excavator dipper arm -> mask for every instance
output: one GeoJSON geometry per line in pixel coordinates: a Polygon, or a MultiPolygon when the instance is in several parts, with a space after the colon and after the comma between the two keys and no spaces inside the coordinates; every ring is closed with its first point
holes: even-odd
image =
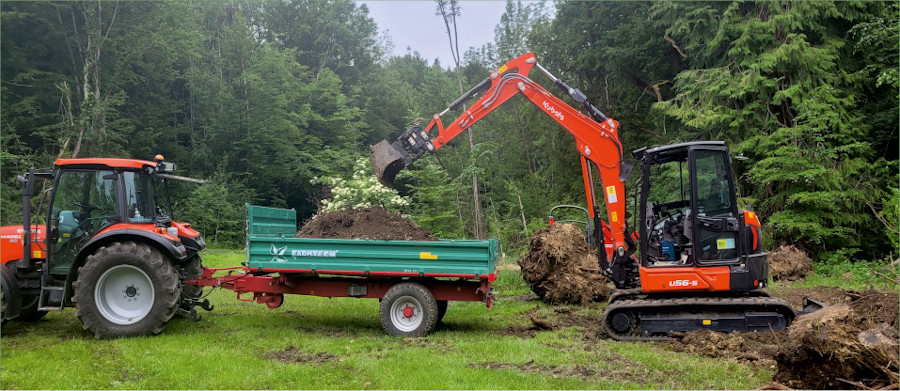
{"type": "MultiPolygon", "coordinates": [[[[623,161],[622,147],[618,135],[618,122],[606,116],[587,101],[585,95],[556,78],[537,64],[535,56],[529,52],[504,64],[478,85],[455,101],[444,112],[434,115],[427,127],[414,126],[406,131],[392,144],[383,141],[371,148],[373,166],[380,181],[389,187],[398,172],[426,152],[436,151],[514,96],[520,94],[536,106],[574,136],[581,160],[586,197],[590,217],[595,220],[594,227],[600,227],[596,197],[594,193],[592,165],[597,167],[603,187],[602,194],[606,200],[611,238],[598,238],[597,244],[605,243],[609,249],[601,248],[599,252],[602,267],[618,285],[625,282],[609,267],[618,263],[622,266],[633,263],[631,255],[636,247],[630,237],[625,234],[625,192],[624,183],[631,166],[623,161]],[[527,77],[529,73],[535,66],[553,80],[555,84],[583,107],[591,117],[572,107],[527,77]],[[446,127],[441,120],[441,116],[460,107],[466,101],[483,92],[482,96],[446,127]],[[607,255],[612,255],[613,263],[608,262],[607,255]]],[[[602,235],[602,230],[597,230],[597,236],[602,235]]]]}

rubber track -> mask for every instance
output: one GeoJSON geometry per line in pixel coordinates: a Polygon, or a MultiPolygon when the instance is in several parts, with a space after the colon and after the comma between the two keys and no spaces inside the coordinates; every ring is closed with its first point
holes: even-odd
{"type": "Polygon", "coordinates": [[[659,341],[671,339],[668,335],[638,335],[617,333],[609,327],[608,319],[610,315],[622,309],[637,309],[638,311],[655,308],[664,310],[659,312],[670,312],[689,311],[707,308],[725,308],[727,312],[747,310],[774,310],[786,316],[786,324],[790,325],[796,315],[794,309],[785,301],[781,299],[768,297],[756,297],[724,298],[711,297],[707,298],[644,299],[622,299],[610,304],[606,307],[602,321],[604,331],[614,339],[625,341],[659,341]]]}

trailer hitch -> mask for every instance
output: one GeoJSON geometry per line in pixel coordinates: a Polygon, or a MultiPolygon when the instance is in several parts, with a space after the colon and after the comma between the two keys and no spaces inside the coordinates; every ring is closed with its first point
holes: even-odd
{"type": "Polygon", "coordinates": [[[177,314],[186,318],[194,322],[200,321],[201,317],[197,311],[195,307],[199,307],[207,311],[212,311],[214,307],[207,299],[202,299],[182,298],[182,304],[176,311],[177,314]]]}

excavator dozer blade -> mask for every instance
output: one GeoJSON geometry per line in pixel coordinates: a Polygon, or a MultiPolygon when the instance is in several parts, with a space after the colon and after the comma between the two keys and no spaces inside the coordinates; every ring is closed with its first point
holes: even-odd
{"type": "Polygon", "coordinates": [[[405,153],[397,148],[395,145],[389,144],[385,139],[370,147],[370,157],[375,174],[380,183],[391,188],[397,175],[406,165],[405,153]]]}

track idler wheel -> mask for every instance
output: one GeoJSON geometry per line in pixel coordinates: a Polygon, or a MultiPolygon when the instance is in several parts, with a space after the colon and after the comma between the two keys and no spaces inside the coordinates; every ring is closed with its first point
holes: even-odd
{"type": "Polygon", "coordinates": [[[629,313],[625,312],[617,312],[612,318],[609,322],[610,324],[609,326],[618,334],[630,334],[633,332],[635,325],[635,320],[633,315],[629,313]]]}

